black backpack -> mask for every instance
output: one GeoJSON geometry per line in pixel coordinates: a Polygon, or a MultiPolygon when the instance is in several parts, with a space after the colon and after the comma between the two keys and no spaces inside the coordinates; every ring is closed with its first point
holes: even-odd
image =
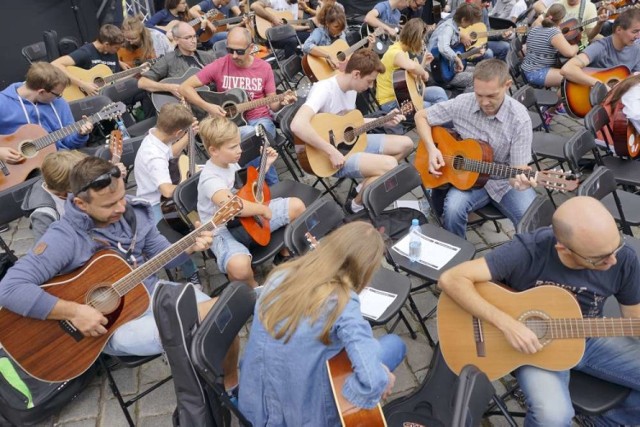
{"type": "Polygon", "coordinates": [[[197,305],[194,288],[190,283],[184,284],[172,284],[159,282],[153,298],[153,310],[162,344],[171,369],[176,394],[177,406],[173,415],[173,426],[188,427],[192,426],[207,427],[216,427],[227,425],[230,418],[229,410],[222,408],[215,394],[198,375],[191,361],[190,350],[193,336],[199,325],[197,305]]]}
{"type": "Polygon", "coordinates": [[[5,426],[9,425],[22,426],[35,424],[46,419],[51,416],[56,414],[67,404],[77,397],[87,386],[96,374],[97,370],[95,364],[80,376],[68,381],[55,383],[45,382],[35,379],[25,372],[10,359],[4,350],[0,348],[0,425],[5,426]]]}

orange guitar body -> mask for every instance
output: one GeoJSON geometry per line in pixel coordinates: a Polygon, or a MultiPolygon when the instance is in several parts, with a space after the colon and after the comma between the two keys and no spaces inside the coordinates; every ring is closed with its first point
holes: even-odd
{"type": "Polygon", "coordinates": [[[117,53],[119,61],[123,62],[132,67],[137,67],[148,61],[148,60],[156,58],[155,51],[151,50],[151,56],[145,56],[142,47],[140,47],[134,50],[130,50],[122,46],[117,53]]]}
{"type": "Polygon", "coordinates": [[[0,136],[0,147],[6,147],[13,148],[20,152],[26,159],[22,162],[18,164],[8,164],[7,166],[10,172],[9,176],[0,175],[0,191],[11,187],[25,181],[34,171],[39,170],[46,154],[57,151],[54,144],[39,150],[32,150],[30,145],[31,141],[48,134],[41,126],[33,124],[27,124],[20,127],[15,133],[8,135],[0,136]]]}
{"type": "MultiPolygon", "coordinates": [[[[251,166],[247,168],[247,183],[238,191],[237,196],[244,200],[265,205],[269,203],[270,199],[270,189],[266,183],[263,184],[261,201],[256,199],[256,195],[258,191],[257,186],[259,175],[258,169],[251,166]]],[[[248,217],[239,217],[240,222],[252,239],[261,246],[265,246],[269,243],[271,236],[269,221],[262,217],[246,216],[248,217]]]]}
{"type": "MultiPolygon", "coordinates": [[[[116,329],[125,323],[140,317],[149,306],[149,295],[144,285],[140,283],[123,296],[117,299],[115,304],[101,311],[109,321],[106,327],[107,333],[98,337],[87,337],[80,335],[76,337],[64,329],[60,321],[52,320],[42,320],[20,316],[6,309],[0,309],[0,342],[8,354],[26,371],[35,378],[50,382],[59,382],[71,379],[80,375],[93,364],[116,329]]],[[[81,269],[54,278],[42,286],[46,292],[61,299],[82,304],[98,299],[100,291],[113,291],[110,285],[131,272],[131,268],[118,253],[107,250],[98,252],[81,269]]]]}
{"type": "Polygon", "coordinates": [[[365,409],[356,407],[346,400],[342,394],[343,385],[349,375],[353,373],[351,363],[345,350],[343,350],[327,362],[332,390],[334,394],[334,398],[343,427],[386,427],[387,425],[381,408],[379,403],[374,409],[365,409]]]}
{"type": "Polygon", "coordinates": [[[445,161],[445,166],[441,167],[442,175],[438,176],[429,173],[429,158],[427,150],[423,141],[419,141],[414,164],[421,176],[423,185],[428,188],[435,188],[449,184],[461,190],[467,190],[474,187],[479,188],[483,187],[489,178],[489,175],[465,170],[457,169],[453,166],[453,159],[458,157],[487,162],[491,162],[493,158],[492,151],[488,144],[471,139],[465,140],[457,140],[447,129],[435,126],[432,130],[432,136],[445,161]]]}
{"type": "MultiPolygon", "coordinates": [[[[566,102],[566,106],[569,113],[575,117],[583,119],[590,110],[592,106],[589,99],[590,87],[571,82],[565,79],[563,86],[563,91],[566,102]]],[[[584,72],[604,83],[611,88],[621,81],[630,76],[630,71],[624,64],[607,69],[583,68],[584,72]]]]}
{"type": "MultiPolygon", "coordinates": [[[[205,42],[209,40],[213,36],[214,32],[209,28],[205,27],[204,31],[197,37],[200,42],[205,42]]],[[[211,22],[221,20],[226,17],[220,12],[212,13],[212,10],[208,20],[211,22]]],[[[226,25],[216,26],[216,33],[222,31],[226,31],[227,27],[226,25]]],[[[201,25],[199,21],[197,24],[193,25],[193,28],[196,33],[201,30],[201,25]]]]}

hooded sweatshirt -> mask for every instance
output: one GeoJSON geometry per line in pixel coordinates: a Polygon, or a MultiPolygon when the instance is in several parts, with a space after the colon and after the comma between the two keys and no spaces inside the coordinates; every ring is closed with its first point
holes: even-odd
{"type": "MultiPolygon", "coordinates": [[[[151,208],[147,201],[127,196],[127,202],[133,209],[136,219],[136,243],[132,245],[133,232],[123,215],[118,222],[102,227],[96,227],[93,219],[87,214],[76,207],[71,198],[67,199],[64,216],[52,224],[34,248],[11,268],[0,283],[0,306],[21,315],[45,320],[57,302],[58,298],[46,292],[39,286],[57,275],[71,272],[82,266],[98,251],[104,249],[111,249],[123,255],[123,251],[130,251],[138,266],[171,245],[166,238],[160,234],[155,225],[151,208]]],[[[187,255],[183,253],[165,266],[169,268],[177,267],[189,259],[187,255]]],[[[143,282],[151,295],[158,278],[153,274],[143,282]]],[[[73,286],[71,283],[63,286],[73,286]]]]}
{"type": "MultiPolygon", "coordinates": [[[[0,135],[8,135],[13,133],[21,126],[27,124],[34,124],[42,126],[49,133],[60,129],[75,122],[68,103],[62,98],[55,99],[52,103],[33,103],[19,96],[16,90],[25,83],[19,82],[10,85],[0,93],[0,135]]],[[[89,136],[76,133],[56,142],[57,149],[76,149],[85,145],[89,136]]]]}

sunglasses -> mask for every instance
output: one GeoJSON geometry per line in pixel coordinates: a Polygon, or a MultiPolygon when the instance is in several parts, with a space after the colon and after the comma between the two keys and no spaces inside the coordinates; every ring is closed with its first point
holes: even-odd
{"type": "Polygon", "coordinates": [[[105,188],[111,184],[113,178],[121,178],[121,172],[118,167],[114,166],[109,172],[101,175],[95,178],[80,189],[78,193],[86,192],[88,189],[99,190],[105,188]]]}
{"type": "Polygon", "coordinates": [[[592,258],[586,257],[580,254],[568,247],[568,246],[564,245],[566,249],[567,249],[573,254],[577,256],[586,262],[594,267],[601,265],[605,261],[611,257],[616,255],[625,245],[625,237],[623,233],[620,233],[620,243],[616,249],[610,253],[596,258],[592,258]]]}
{"type": "Polygon", "coordinates": [[[233,55],[231,54],[235,53],[238,55],[244,55],[249,47],[248,45],[248,47],[240,49],[236,49],[228,47],[226,47],[226,49],[227,53],[233,55]]]}

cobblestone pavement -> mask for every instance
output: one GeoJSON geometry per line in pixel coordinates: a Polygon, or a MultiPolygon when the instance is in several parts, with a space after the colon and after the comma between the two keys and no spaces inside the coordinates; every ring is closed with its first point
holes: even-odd
{"type": "MultiPolygon", "coordinates": [[[[110,390],[104,376],[97,376],[87,389],[57,415],[39,426],[53,426],[76,427],[83,426],[118,427],[127,425],[125,418],[110,390]]],[[[394,331],[403,337],[408,347],[407,358],[396,371],[397,379],[394,393],[390,400],[409,393],[425,378],[432,352],[415,319],[410,319],[419,336],[416,340],[412,340],[403,324],[394,331]]],[[[137,402],[129,408],[131,414],[137,425],[145,427],[172,427],[171,415],[175,407],[175,396],[172,381],[137,402]]],[[[164,378],[171,373],[168,367],[160,358],[135,369],[122,369],[114,372],[115,378],[125,398],[132,396],[150,384],[164,378]]],[[[508,220],[499,221],[499,233],[489,222],[467,232],[468,239],[479,248],[509,240],[514,235],[514,228],[508,220]]],[[[28,218],[23,218],[10,224],[10,229],[1,235],[19,256],[25,254],[31,247],[33,243],[28,226],[28,218]]],[[[225,282],[225,277],[218,270],[214,262],[210,261],[204,263],[198,256],[205,290],[211,289],[225,282]]],[[[551,127],[552,132],[570,137],[582,124],[564,115],[555,117],[551,127]]],[[[419,309],[423,313],[428,313],[435,305],[438,300],[430,288],[418,294],[415,298],[419,309]]],[[[495,416],[485,421],[485,425],[499,426],[507,425],[503,417],[495,416]]],[[[514,379],[503,379],[494,383],[498,392],[502,392],[514,379]]],[[[437,336],[435,319],[429,319],[427,324],[431,334],[437,336]]],[[[283,163],[278,161],[281,177],[286,177],[288,173],[283,163]]],[[[521,410],[517,402],[511,400],[507,402],[510,409],[521,410]]],[[[257,272],[259,277],[264,277],[268,271],[267,267],[257,272]]],[[[385,333],[384,327],[379,327],[374,331],[378,335],[385,333]]],[[[345,185],[340,191],[343,198],[348,190],[345,185]]],[[[413,139],[417,140],[416,133],[410,133],[413,139]]],[[[518,423],[522,426],[522,420],[518,418],[518,423]]],[[[479,252],[477,256],[482,256],[484,252],[479,252]]]]}

